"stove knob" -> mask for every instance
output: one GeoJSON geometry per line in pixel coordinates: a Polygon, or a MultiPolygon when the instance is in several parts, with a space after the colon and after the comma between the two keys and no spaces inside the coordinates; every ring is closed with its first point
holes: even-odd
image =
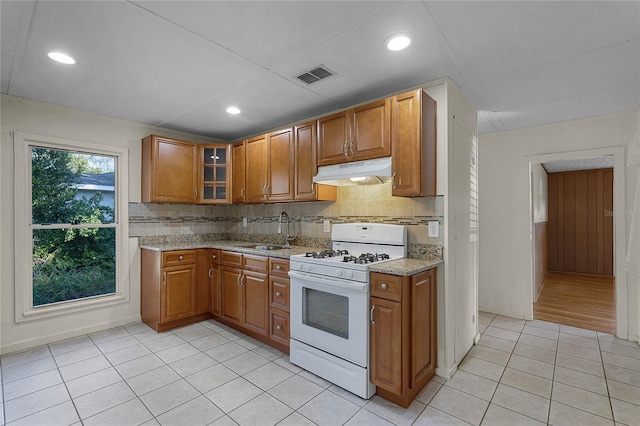
{"type": "Polygon", "coordinates": [[[347,271],[346,276],[348,278],[352,278],[353,276],[353,272],[351,271],[347,271]]]}
{"type": "Polygon", "coordinates": [[[306,266],[305,264],[305,269],[306,271],[310,271],[311,267],[311,265],[307,264],[306,266]]]}
{"type": "Polygon", "coordinates": [[[342,270],[338,269],[336,272],[336,276],[342,276],[342,270]]]}
{"type": "Polygon", "coordinates": [[[304,266],[303,264],[299,264],[298,266],[297,264],[298,269],[302,271],[304,266]]]}

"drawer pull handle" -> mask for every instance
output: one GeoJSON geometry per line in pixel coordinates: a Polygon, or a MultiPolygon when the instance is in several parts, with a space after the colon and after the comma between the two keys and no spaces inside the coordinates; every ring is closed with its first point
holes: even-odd
{"type": "Polygon", "coordinates": [[[280,265],[276,265],[275,268],[276,270],[280,271],[281,270],[281,266],[280,265]]]}
{"type": "Polygon", "coordinates": [[[375,305],[372,305],[370,312],[370,320],[372,324],[375,324],[374,317],[374,315],[375,305]]]}
{"type": "Polygon", "coordinates": [[[213,278],[213,268],[211,268],[210,267],[209,272],[208,274],[209,278],[213,278]]]}
{"type": "Polygon", "coordinates": [[[381,288],[382,290],[386,290],[388,287],[386,283],[382,283],[384,284],[381,284],[381,288]]]}
{"type": "Polygon", "coordinates": [[[277,292],[275,293],[276,297],[280,297],[281,296],[281,292],[277,292]]]}
{"type": "Polygon", "coordinates": [[[165,271],[163,274],[163,284],[166,285],[167,283],[167,274],[165,271]]]}
{"type": "Polygon", "coordinates": [[[282,330],[282,326],[281,325],[277,325],[276,328],[276,330],[282,330]]]}

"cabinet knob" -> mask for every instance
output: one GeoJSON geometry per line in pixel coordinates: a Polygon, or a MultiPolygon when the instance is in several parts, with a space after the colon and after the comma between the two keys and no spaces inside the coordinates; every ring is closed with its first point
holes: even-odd
{"type": "Polygon", "coordinates": [[[218,257],[215,255],[216,254],[212,255],[212,259],[216,259],[218,257]]]}
{"type": "Polygon", "coordinates": [[[276,328],[276,330],[282,330],[282,326],[281,325],[277,325],[276,328]]]}
{"type": "Polygon", "coordinates": [[[281,269],[281,265],[276,265],[275,268],[276,270],[280,271],[281,269]]]}
{"type": "Polygon", "coordinates": [[[381,288],[382,290],[386,290],[388,287],[386,283],[382,283],[384,284],[381,284],[381,288]]]}
{"type": "Polygon", "coordinates": [[[278,297],[282,296],[281,295],[281,292],[277,292],[274,294],[278,297]]]}
{"type": "Polygon", "coordinates": [[[183,256],[181,254],[179,257],[179,260],[183,260],[183,256]]]}

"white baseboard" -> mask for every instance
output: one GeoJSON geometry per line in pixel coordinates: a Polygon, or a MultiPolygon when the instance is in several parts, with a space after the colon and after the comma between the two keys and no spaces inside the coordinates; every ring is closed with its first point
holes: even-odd
{"type": "Polygon", "coordinates": [[[0,346],[0,354],[4,354],[21,351],[29,349],[46,344],[55,342],[105,330],[131,323],[140,322],[142,317],[139,315],[124,318],[86,327],[82,327],[75,329],[53,334],[22,341],[0,346]]]}
{"type": "Polygon", "coordinates": [[[445,369],[437,367],[436,370],[436,375],[445,379],[448,380],[454,375],[457,370],[457,364],[456,364],[449,368],[450,369],[445,369]]]}

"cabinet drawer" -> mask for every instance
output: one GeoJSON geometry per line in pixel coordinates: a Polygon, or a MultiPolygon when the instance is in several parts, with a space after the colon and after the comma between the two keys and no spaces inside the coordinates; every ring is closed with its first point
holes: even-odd
{"type": "Polygon", "coordinates": [[[221,264],[238,268],[243,268],[243,255],[240,253],[225,251],[221,251],[220,258],[221,264]]]}
{"type": "Polygon", "coordinates": [[[289,278],[288,277],[288,273],[290,264],[289,260],[285,259],[275,258],[270,258],[269,275],[275,275],[289,278]]]}
{"type": "Polygon", "coordinates": [[[261,256],[248,255],[244,254],[244,269],[260,272],[267,273],[268,271],[268,258],[261,256]]]}
{"type": "Polygon", "coordinates": [[[397,301],[402,301],[402,284],[403,280],[401,276],[397,276],[378,273],[371,273],[371,297],[379,297],[385,299],[397,301]]]}
{"type": "Polygon", "coordinates": [[[170,251],[162,253],[162,267],[179,266],[179,265],[192,264],[196,263],[196,250],[181,250],[179,251],[170,251]]]}
{"type": "Polygon", "coordinates": [[[271,339],[278,342],[289,346],[289,313],[280,311],[275,309],[270,309],[270,332],[269,334],[271,339]]]}
{"type": "Polygon", "coordinates": [[[269,279],[270,294],[269,299],[270,307],[273,308],[289,312],[289,279],[275,276],[270,276],[269,279]]]}

